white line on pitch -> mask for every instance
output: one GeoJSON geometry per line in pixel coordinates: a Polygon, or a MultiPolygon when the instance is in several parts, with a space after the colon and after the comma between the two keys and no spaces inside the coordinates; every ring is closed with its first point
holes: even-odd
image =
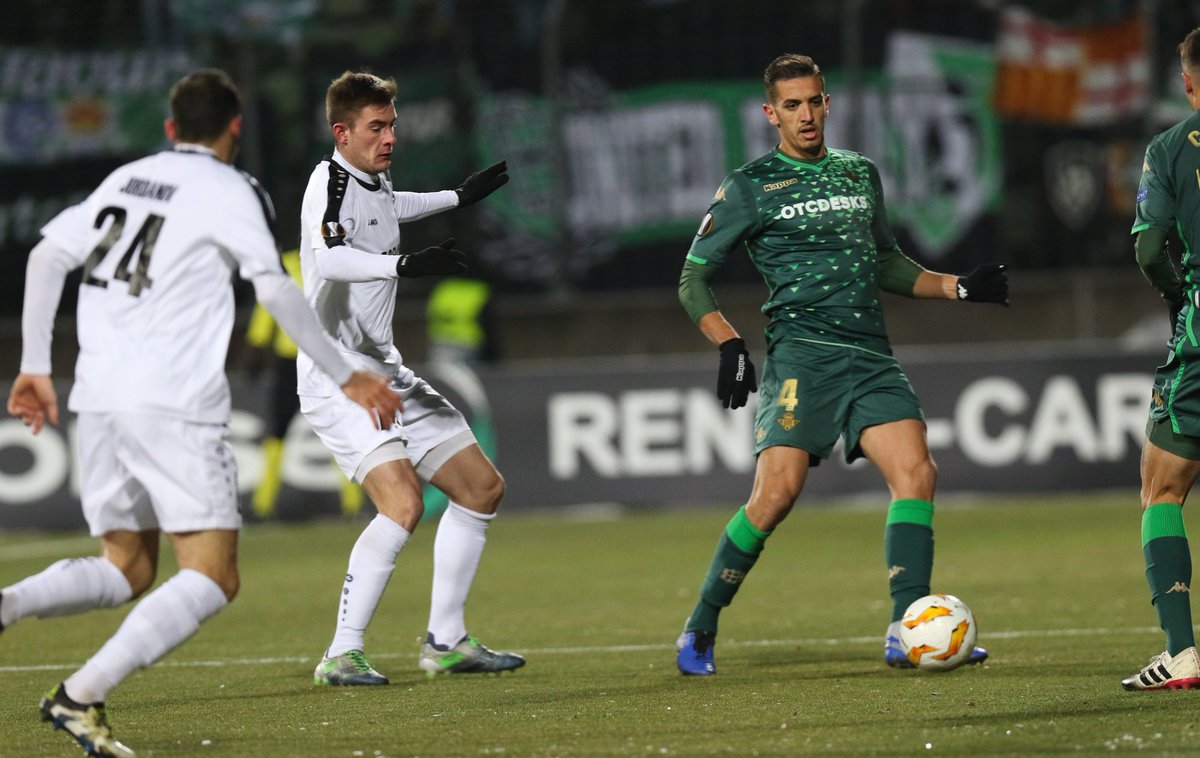
{"type": "MultiPolygon", "coordinates": [[[[1159,633],[1160,628],[1147,626],[1127,628],[1100,628],[992,631],[983,635],[987,639],[1044,638],[1159,633]]],[[[878,643],[880,636],[856,636],[839,638],[814,638],[767,640],[722,640],[722,649],[744,647],[804,647],[878,643]]],[[[311,656],[287,656],[209,660],[170,660],[155,665],[162,667],[197,668],[248,665],[311,664],[319,658],[315,654],[311,656]]],[[[521,649],[526,656],[590,654],[660,651],[669,646],[662,643],[650,644],[608,645],[521,649]]],[[[0,666],[0,673],[63,670],[75,670],[82,664],[74,663],[0,666]]],[[[402,653],[372,652],[371,657],[377,659],[391,659],[406,658],[416,655],[414,651],[402,653]]]]}

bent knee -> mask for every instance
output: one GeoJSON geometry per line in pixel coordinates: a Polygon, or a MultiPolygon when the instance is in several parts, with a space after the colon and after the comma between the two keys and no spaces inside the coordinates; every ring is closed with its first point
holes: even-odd
{"type": "Polygon", "coordinates": [[[138,598],[151,588],[156,578],[156,567],[153,563],[140,561],[123,566],[117,566],[129,584],[131,592],[131,600],[138,598]]]}
{"type": "Polygon", "coordinates": [[[506,491],[506,483],[503,477],[497,472],[493,471],[488,476],[479,478],[473,483],[460,505],[476,512],[487,514],[495,513],[506,491]]]}
{"type": "Polygon", "coordinates": [[[890,482],[894,497],[898,499],[903,498],[912,498],[926,500],[931,500],[935,493],[937,481],[937,467],[931,457],[925,457],[902,472],[895,481],[890,482]]]}
{"type": "Polygon", "coordinates": [[[495,475],[486,487],[485,498],[490,505],[493,511],[498,507],[503,498],[506,491],[506,481],[499,472],[495,472],[495,475]]]}
{"type": "Polygon", "coordinates": [[[1150,506],[1163,503],[1172,503],[1182,506],[1188,493],[1185,489],[1163,486],[1152,486],[1148,483],[1142,486],[1140,494],[1141,504],[1141,510],[1145,511],[1150,506]]]}
{"type": "Polygon", "coordinates": [[[232,601],[238,593],[240,588],[240,577],[236,569],[215,571],[211,573],[207,571],[199,571],[217,585],[225,597],[227,602],[232,601]]]}
{"type": "Polygon", "coordinates": [[[937,466],[931,457],[926,457],[924,461],[918,466],[914,476],[921,486],[927,487],[931,496],[936,486],[938,474],[937,466]]]}

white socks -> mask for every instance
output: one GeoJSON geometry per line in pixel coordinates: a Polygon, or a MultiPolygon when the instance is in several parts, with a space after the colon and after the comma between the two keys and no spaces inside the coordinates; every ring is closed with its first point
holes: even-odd
{"type": "Polygon", "coordinates": [[[337,627],[327,655],[332,658],[349,650],[364,650],[364,632],[374,613],[394,569],[397,556],[410,537],[410,532],[386,516],[379,514],[374,517],[361,534],[351,552],[339,607],[337,627]]]}
{"type": "Polygon", "coordinates": [[[133,593],[126,578],[116,566],[103,557],[86,557],[58,561],[41,572],[2,589],[3,598],[0,604],[0,624],[8,626],[23,618],[31,616],[43,618],[70,615],[94,609],[116,607],[128,601],[133,593]]]}
{"type": "Polygon", "coordinates": [[[443,646],[454,646],[466,636],[464,609],[485,545],[487,529],[495,514],[481,514],[451,502],[442,517],[437,532],[434,545],[434,566],[430,618],[428,630],[436,643],[443,646]]]}
{"type": "Polygon", "coordinates": [[[202,623],[226,605],[227,599],[218,584],[204,574],[191,569],[183,569],[136,604],[116,632],[82,668],[65,680],[67,696],[82,704],[102,702],[108,691],[135,670],[149,665],[176,647],[192,635],[202,623]]]}

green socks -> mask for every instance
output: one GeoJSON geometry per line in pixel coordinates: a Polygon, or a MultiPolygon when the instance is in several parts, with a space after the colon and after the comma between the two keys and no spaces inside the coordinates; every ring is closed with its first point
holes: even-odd
{"type": "Polygon", "coordinates": [[[716,635],[720,610],[729,605],[745,577],[755,563],[770,532],[763,532],[752,525],[747,517],[744,505],[729,521],[720,539],[701,590],[700,599],[687,622],[686,631],[709,631],[716,635]]]}
{"type": "Polygon", "coordinates": [[[933,559],[934,543],[932,525],[933,503],[917,499],[899,499],[891,503],[888,508],[884,539],[885,558],[888,569],[889,588],[893,603],[892,622],[900,619],[907,608],[913,601],[929,594],[933,559]]]}
{"type": "Polygon", "coordinates": [[[1159,503],[1146,508],[1142,515],[1142,539],[1147,578],[1154,606],[1167,639],[1167,651],[1172,657],[1195,644],[1190,606],[1190,585],[1192,570],[1189,545],[1184,526],[1181,504],[1159,503]]]}

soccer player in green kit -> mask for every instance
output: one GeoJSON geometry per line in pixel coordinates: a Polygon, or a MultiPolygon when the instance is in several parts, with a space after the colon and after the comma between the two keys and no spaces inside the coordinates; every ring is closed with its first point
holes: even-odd
{"type": "MultiPolygon", "coordinates": [[[[749,501],[735,513],[720,538],[697,603],[677,643],[679,671],[688,675],[715,674],[713,652],[720,610],[728,605],[774,529],[785,519],[802,489],[811,466],[830,455],[840,435],[849,461],[865,455],[881,470],[892,495],[885,528],[885,551],[893,608],[885,642],[885,660],[890,667],[912,667],[899,645],[898,621],[909,603],[929,593],[933,554],[932,522],[936,467],[929,454],[921,406],[890,348],[878,295],[882,290],[910,297],[1008,304],[1008,285],[1003,265],[981,266],[965,277],[929,272],[901,253],[887,219],[880,179],[875,164],[860,154],[826,147],[823,132],[830,105],[820,68],[807,56],[788,54],[775,59],[764,72],[766,118],[780,133],[777,148],[729,174],[718,190],[687,255],[679,285],[680,300],[705,337],[720,350],[717,394],[727,408],[739,408],[756,389],[755,370],[743,340],[719,310],[709,284],[732,250],[744,245],[771,292],[762,310],[769,318],[767,355],[755,428],[756,475],[749,501]]],[[[989,653],[975,647],[969,661],[980,663],[989,653]]]]}
{"type": "Polygon", "coordinates": [[[1200,661],[1195,644],[1190,604],[1191,558],[1181,508],[1200,471],[1200,318],[1196,318],[1200,300],[1196,275],[1200,272],[1194,251],[1200,239],[1200,112],[1200,29],[1194,29],[1179,46],[1183,84],[1193,114],[1153,139],[1147,150],[1137,197],[1134,228],[1136,257],[1139,267],[1168,304],[1173,332],[1167,363],[1156,372],[1141,466],[1142,543],[1151,598],[1166,638],[1166,648],[1137,673],[1121,681],[1126,690],[1200,689],[1200,661]],[[1182,279],[1166,253],[1167,232],[1175,226],[1184,246],[1182,279]]]}

